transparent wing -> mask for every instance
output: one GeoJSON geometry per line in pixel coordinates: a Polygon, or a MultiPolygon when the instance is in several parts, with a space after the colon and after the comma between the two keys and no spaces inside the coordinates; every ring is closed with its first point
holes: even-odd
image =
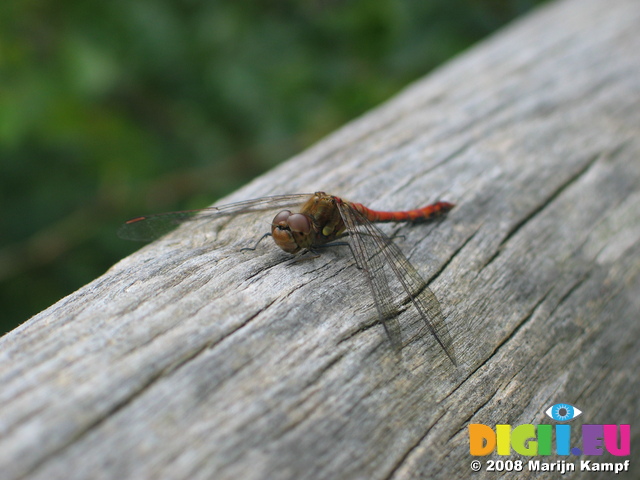
{"type": "Polygon", "coordinates": [[[138,241],[151,241],[164,235],[183,223],[191,221],[206,221],[210,219],[238,214],[256,212],[299,205],[308,199],[313,194],[290,194],[264,197],[229,204],[201,209],[163,213],[137,217],[129,220],[119,228],[118,235],[124,239],[138,241]]]}
{"type": "Polygon", "coordinates": [[[370,247],[371,240],[367,229],[358,229],[361,219],[356,217],[357,212],[342,203],[337,204],[348,233],[349,244],[357,265],[364,273],[373,295],[375,304],[379,317],[387,335],[396,351],[401,349],[402,345],[400,326],[396,318],[397,311],[392,302],[392,294],[388,282],[380,252],[370,247]]]}
{"type": "Polygon", "coordinates": [[[400,341],[400,329],[395,318],[397,311],[384,269],[384,263],[389,266],[405,292],[412,302],[427,327],[454,365],[457,364],[452,342],[437,299],[424,280],[406,258],[397,245],[361,214],[347,203],[338,201],[339,211],[347,229],[349,241],[358,266],[364,271],[373,294],[377,310],[387,333],[395,347],[400,341]]]}

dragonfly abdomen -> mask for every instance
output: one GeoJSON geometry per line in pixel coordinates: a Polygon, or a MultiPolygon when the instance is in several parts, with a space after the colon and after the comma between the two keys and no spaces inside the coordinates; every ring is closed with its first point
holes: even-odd
{"type": "Polygon", "coordinates": [[[395,222],[406,221],[427,220],[443,214],[451,210],[455,205],[448,202],[439,202],[421,208],[405,211],[394,211],[390,212],[373,210],[368,208],[361,204],[353,203],[354,208],[366,217],[370,222],[395,222]]]}

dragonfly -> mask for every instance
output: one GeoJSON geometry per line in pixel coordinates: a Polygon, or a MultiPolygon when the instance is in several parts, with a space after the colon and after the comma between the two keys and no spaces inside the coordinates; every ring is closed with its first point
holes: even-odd
{"type": "Polygon", "coordinates": [[[158,238],[184,223],[192,221],[206,221],[214,218],[280,209],[271,222],[271,231],[265,234],[251,250],[255,249],[263,238],[271,236],[278,247],[290,254],[317,253],[322,247],[334,245],[348,245],[355,259],[357,268],[362,271],[371,290],[378,316],[393,346],[399,350],[402,346],[400,328],[396,318],[399,312],[389,282],[396,282],[405,295],[406,303],[410,302],[428,330],[453,364],[457,365],[454,349],[438,300],[425,281],[394,242],[373,223],[382,222],[413,222],[430,220],[445,214],[454,207],[452,203],[441,201],[417,209],[402,211],[377,211],[360,204],[323,192],[316,192],[312,194],[293,194],[270,196],[201,209],[155,214],[132,218],[122,225],[118,233],[120,237],[131,240],[148,241],[158,238]]]}

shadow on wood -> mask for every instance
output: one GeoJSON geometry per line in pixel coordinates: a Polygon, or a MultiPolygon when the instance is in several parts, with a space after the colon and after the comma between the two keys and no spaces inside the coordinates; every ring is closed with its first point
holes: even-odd
{"type": "MultiPolygon", "coordinates": [[[[347,250],[336,248],[303,262],[291,262],[286,254],[265,243],[253,252],[240,252],[266,231],[270,217],[239,217],[211,223],[207,229],[180,229],[121,261],[105,274],[0,339],[0,466],[4,478],[453,478],[470,475],[468,424],[550,424],[543,411],[559,401],[575,404],[584,414],[573,423],[632,423],[639,419],[638,354],[640,295],[640,61],[640,7],[635,0],[567,0],[547,7],[510,27],[410,88],[394,99],[227,198],[224,203],[274,194],[322,190],[381,209],[411,209],[442,198],[458,205],[443,221],[429,224],[399,224],[387,230],[441,301],[460,364],[453,368],[434,341],[403,308],[398,319],[411,342],[396,356],[379,324],[370,294],[347,250]]],[[[524,471],[520,478],[554,478],[524,471]]],[[[473,478],[495,478],[485,471],[473,478]]]]}

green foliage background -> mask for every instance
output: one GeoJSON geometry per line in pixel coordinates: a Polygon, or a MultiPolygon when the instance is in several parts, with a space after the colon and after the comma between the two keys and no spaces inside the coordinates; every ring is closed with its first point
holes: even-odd
{"type": "Polygon", "coordinates": [[[96,277],[139,246],[118,239],[115,233],[122,220],[143,213],[205,206],[386,99],[439,64],[542,1],[538,0],[275,0],[269,1],[133,0],[85,1],[5,0],[0,9],[0,335],[96,277]]]}

